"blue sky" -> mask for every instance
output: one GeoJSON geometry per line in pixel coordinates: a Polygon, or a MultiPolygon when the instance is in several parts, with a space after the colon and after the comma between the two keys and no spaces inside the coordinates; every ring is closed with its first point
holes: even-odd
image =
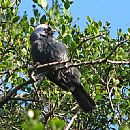
{"type": "Polygon", "coordinates": [[[102,22],[109,21],[111,23],[111,27],[112,35],[116,36],[116,32],[117,28],[121,28],[126,32],[128,27],[130,27],[130,15],[129,11],[130,7],[130,0],[80,0],[80,3],[79,0],[75,0],[75,2],[72,7],[72,13],[74,17],[79,16],[77,17],[81,17],[80,25],[81,24],[85,21],[86,16],[88,15],[98,21],[99,20],[104,21],[102,22]]]}
{"type": "MultiPolygon", "coordinates": [[[[95,21],[101,20],[104,24],[106,20],[107,21],[111,23],[111,35],[112,37],[116,37],[116,35],[117,29],[121,28],[124,32],[127,32],[127,28],[129,28],[130,26],[130,15],[129,11],[130,5],[130,0],[74,0],[74,2],[71,8],[72,15],[75,21],[79,16],[80,20],[78,23],[78,25],[82,28],[83,28],[87,25],[85,24],[86,18],[86,16],[90,16],[91,17],[95,20],[97,20],[95,21]]],[[[29,15],[29,16],[33,15],[32,8],[32,4],[35,4],[31,1],[33,0],[22,0],[19,10],[19,14],[22,15],[25,10],[26,10],[29,15]]],[[[40,9],[41,14],[45,12],[40,9]]]]}

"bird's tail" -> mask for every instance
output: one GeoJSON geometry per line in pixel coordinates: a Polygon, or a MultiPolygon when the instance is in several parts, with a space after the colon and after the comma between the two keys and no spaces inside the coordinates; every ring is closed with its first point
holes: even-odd
{"type": "Polygon", "coordinates": [[[95,102],[94,101],[87,92],[86,92],[81,84],[77,84],[79,85],[75,86],[75,90],[73,91],[71,91],[73,96],[74,96],[77,101],[77,102],[81,108],[82,110],[83,108],[83,111],[87,112],[91,112],[95,105],[95,102]]]}

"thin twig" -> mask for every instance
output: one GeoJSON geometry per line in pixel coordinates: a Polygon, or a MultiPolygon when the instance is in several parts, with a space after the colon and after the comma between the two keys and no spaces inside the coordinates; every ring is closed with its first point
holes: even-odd
{"type": "Polygon", "coordinates": [[[14,127],[16,126],[12,126],[12,128],[16,130],[20,130],[21,129],[14,127]]]}
{"type": "Polygon", "coordinates": [[[69,130],[75,118],[76,119],[77,118],[77,114],[75,114],[72,118],[71,120],[65,129],[65,130],[69,130]]]}
{"type": "Polygon", "coordinates": [[[121,126],[121,124],[122,114],[120,110],[120,106],[118,102],[117,104],[117,108],[118,114],[117,113],[118,119],[118,125],[121,126]]]}
{"type": "Polygon", "coordinates": [[[48,63],[41,65],[39,65],[36,67],[37,69],[46,67],[51,66],[55,66],[60,64],[64,64],[64,65],[70,61],[62,61],[60,62],[54,62],[48,63]]]}
{"type": "Polygon", "coordinates": [[[108,60],[107,58],[107,62],[113,64],[130,64],[130,61],[116,61],[108,60]]]}
{"type": "Polygon", "coordinates": [[[110,77],[107,83],[107,92],[108,90],[110,104],[113,111],[114,113],[115,111],[114,106],[113,105],[111,96],[114,88],[113,87],[110,89],[109,90],[109,86],[111,79],[111,77],[110,77]]]}
{"type": "Polygon", "coordinates": [[[75,105],[71,110],[72,111],[78,108],[79,105],[75,105]]]}

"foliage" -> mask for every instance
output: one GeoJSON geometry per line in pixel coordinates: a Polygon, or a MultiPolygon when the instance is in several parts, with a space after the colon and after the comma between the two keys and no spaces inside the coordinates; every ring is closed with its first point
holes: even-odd
{"type": "Polygon", "coordinates": [[[86,27],[81,31],[80,27],[74,24],[70,11],[71,5],[74,2],[67,0],[54,0],[46,7],[46,0],[35,0],[33,1],[44,10],[45,13],[42,17],[35,5],[33,7],[34,16],[28,17],[28,14],[24,13],[23,17],[19,17],[18,10],[21,1],[17,0],[13,3],[7,0],[2,1],[4,2],[0,2],[0,78],[0,129],[5,129],[9,130],[16,129],[29,129],[30,125],[35,127],[31,129],[47,129],[60,130],[64,128],[66,129],[104,129],[104,130],[109,128],[113,125],[121,126],[120,129],[129,129],[126,125],[130,125],[130,92],[129,94],[130,86],[130,29],[128,29],[128,33],[123,33],[121,29],[118,29],[117,34],[117,38],[112,38],[110,35],[110,24],[108,21],[104,24],[100,21],[95,21],[88,15],[86,21],[86,27]],[[30,46],[29,37],[35,26],[46,21],[58,32],[57,40],[64,42],[68,47],[68,53],[71,59],[79,68],[82,74],[82,82],[85,88],[90,94],[96,102],[96,106],[92,113],[84,113],[77,105],[71,94],[60,89],[54,84],[45,78],[36,82],[29,81],[30,79],[30,72],[32,65],[32,61],[30,55],[30,46]],[[30,118],[24,115],[31,109],[35,111],[40,109],[40,114],[35,114],[36,118],[32,117],[30,118]]]}

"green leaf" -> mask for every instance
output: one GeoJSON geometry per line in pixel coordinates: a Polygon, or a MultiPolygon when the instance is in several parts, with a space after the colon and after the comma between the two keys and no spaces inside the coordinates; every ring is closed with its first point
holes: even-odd
{"type": "Polygon", "coordinates": [[[101,28],[102,25],[102,22],[100,21],[99,20],[98,24],[101,28]]]}
{"type": "Polygon", "coordinates": [[[121,126],[120,125],[119,130],[130,130],[130,127],[126,126],[121,126]]]}
{"type": "Polygon", "coordinates": [[[116,86],[120,83],[119,79],[115,79],[114,82],[115,86],[116,86]]]}
{"type": "Polygon", "coordinates": [[[12,21],[13,23],[17,22],[20,18],[20,16],[15,16],[17,17],[14,17],[12,21]]]}
{"type": "Polygon", "coordinates": [[[64,2],[64,6],[66,10],[69,9],[70,5],[70,4],[69,0],[67,0],[64,2]]]}
{"type": "Polygon", "coordinates": [[[74,40],[73,42],[72,40],[71,44],[71,48],[69,49],[73,50],[77,45],[74,40]]]}
{"type": "Polygon", "coordinates": [[[2,26],[3,31],[6,27],[6,24],[3,23],[2,26]]]}
{"type": "Polygon", "coordinates": [[[34,9],[34,16],[37,17],[38,15],[38,9],[34,9]]]}
{"type": "Polygon", "coordinates": [[[62,34],[64,34],[65,30],[65,24],[62,24],[62,34]]]}
{"type": "Polygon", "coordinates": [[[43,15],[40,20],[41,25],[42,24],[46,22],[46,15],[43,15]]]}
{"type": "Polygon", "coordinates": [[[128,32],[130,33],[130,28],[128,28],[128,32]]]}
{"type": "Polygon", "coordinates": [[[37,0],[32,0],[36,3],[39,1],[37,0]]]}
{"type": "Polygon", "coordinates": [[[29,120],[31,121],[26,121],[22,126],[23,130],[44,130],[44,127],[41,123],[34,120],[29,120]]]}
{"type": "Polygon", "coordinates": [[[36,20],[32,17],[31,16],[30,21],[31,25],[33,25],[35,21],[36,20]]]}
{"type": "Polygon", "coordinates": [[[0,40],[0,47],[2,47],[2,42],[0,40]]]}
{"type": "Polygon", "coordinates": [[[49,127],[53,130],[63,130],[64,126],[65,126],[65,122],[62,120],[57,119],[59,118],[53,118],[53,119],[49,121],[49,127]]]}
{"type": "Polygon", "coordinates": [[[90,16],[87,16],[87,19],[91,24],[92,20],[90,16]]]}
{"type": "Polygon", "coordinates": [[[65,14],[65,20],[66,18],[68,20],[67,24],[68,22],[71,23],[72,22],[72,18],[68,13],[66,16],[65,14]]]}
{"type": "Polygon", "coordinates": [[[66,43],[70,42],[71,37],[69,36],[71,35],[66,35],[65,39],[66,43]]]}

